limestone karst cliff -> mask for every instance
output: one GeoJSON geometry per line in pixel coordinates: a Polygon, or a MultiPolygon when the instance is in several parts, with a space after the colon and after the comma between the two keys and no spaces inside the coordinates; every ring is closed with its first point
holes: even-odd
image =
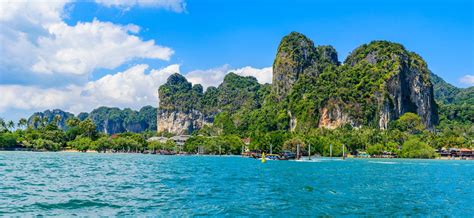
{"type": "Polygon", "coordinates": [[[218,88],[211,87],[204,93],[200,85],[193,85],[179,74],[172,75],[166,84],[160,87],[160,105],[158,111],[158,131],[167,131],[178,134],[189,133],[206,125],[211,125],[214,116],[224,110],[232,119],[237,128],[250,131],[258,126],[254,122],[268,122],[266,129],[298,131],[305,131],[317,127],[335,128],[347,125],[354,127],[367,126],[385,129],[389,123],[408,111],[419,115],[426,127],[433,128],[438,122],[437,106],[434,100],[433,87],[430,80],[430,73],[426,64],[420,56],[405,49],[402,45],[386,41],[374,41],[356,48],[341,65],[336,50],[330,46],[317,46],[303,34],[293,32],[283,38],[278,48],[273,67],[273,80],[271,85],[261,85],[253,78],[229,74],[218,88]]]}
{"type": "Polygon", "coordinates": [[[176,73],[172,75],[168,78],[166,83],[159,88],[159,106],[157,110],[157,132],[167,132],[175,134],[189,134],[195,130],[202,128],[206,124],[212,124],[212,117],[207,118],[203,112],[203,108],[201,106],[201,101],[203,94],[203,89],[201,85],[197,85],[193,86],[190,82],[188,82],[184,76],[176,73]]]}
{"type": "Polygon", "coordinates": [[[159,105],[157,114],[157,128],[158,132],[167,132],[175,134],[189,134],[201,128],[205,125],[212,125],[215,115],[220,112],[225,111],[232,113],[242,112],[244,109],[249,111],[260,107],[261,93],[265,86],[259,84],[255,78],[239,76],[233,73],[230,73],[225,76],[223,83],[217,87],[209,87],[204,93],[202,86],[198,84],[194,85],[187,81],[185,77],[179,74],[174,74],[169,77],[166,83],[159,88],[159,105]]]}
{"type": "Polygon", "coordinates": [[[272,88],[278,100],[284,99],[289,93],[296,82],[303,76],[317,76],[328,65],[338,65],[337,53],[332,46],[319,46],[315,47],[313,42],[301,33],[293,32],[283,38],[279,45],[276,57],[273,64],[273,73],[272,88]]]}
{"type": "MultiPolygon", "coordinates": [[[[406,112],[412,112],[418,114],[422,119],[426,127],[433,128],[438,121],[437,106],[434,100],[433,87],[430,80],[430,73],[424,60],[418,55],[412,52],[407,51],[402,45],[386,41],[375,41],[361,46],[356,49],[348,56],[343,65],[331,71],[335,74],[339,76],[339,80],[335,82],[338,88],[333,89],[332,94],[336,93],[339,95],[332,98],[338,98],[338,104],[345,105],[341,111],[341,107],[335,107],[340,113],[345,114],[346,122],[354,126],[362,125],[377,124],[376,126],[383,129],[387,128],[389,122],[396,119],[406,112]],[[347,91],[343,90],[338,89],[347,89],[347,91]]],[[[339,119],[334,119],[335,122],[341,123],[339,119]]],[[[323,115],[322,120],[327,119],[323,115]]],[[[327,105],[331,106],[329,100],[327,105]]]]}
{"type": "MultiPolygon", "coordinates": [[[[89,113],[79,113],[76,117],[81,120],[90,119],[95,123],[98,131],[108,134],[113,134],[127,132],[142,132],[147,130],[152,131],[156,131],[156,108],[149,106],[144,106],[138,111],[127,108],[121,109],[114,107],[107,107],[103,106],[93,110],[89,113]]],[[[67,129],[66,120],[70,118],[75,117],[74,114],[58,109],[53,110],[47,110],[43,112],[35,112],[28,120],[30,126],[36,127],[40,126],[39,122],[43,122],[43,118],[46,118],[45,123],[51,123],[57,115],[59,119],[57,123],[59,128],[65,130],[67,129]],[[34,120],[38,120],[36,124],[34,124],[34,120]]]]}

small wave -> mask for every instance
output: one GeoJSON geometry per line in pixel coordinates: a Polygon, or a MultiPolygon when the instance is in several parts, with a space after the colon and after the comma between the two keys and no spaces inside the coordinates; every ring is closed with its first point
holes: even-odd
{"type": "Polygon", "coordinates": [[[396,162],[382,161],[368,161],[371,163],[386,164],[399,164],[396,162]]]}
{"type": "Polygon", "coordinates": [[[83,200],[73,199],[66,202],[56,203],[36,203],[31,206],[35,206],[46,209],[74,209],[92,207],[119,207],[119,206],[106,203],[96,202],[87,200],[83,200]]]}
{"type": "Polygon", "coordinates": [[[315,160],[317,159],[313,160],[306,160],[308,159],[303,160],[299,159],[301,160],[291,160],[289,161],[300,162],[322,162],[319,160],[315,160]]]}

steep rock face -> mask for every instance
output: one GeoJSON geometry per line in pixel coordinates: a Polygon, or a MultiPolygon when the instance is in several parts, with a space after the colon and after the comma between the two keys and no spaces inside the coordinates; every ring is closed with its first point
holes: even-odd
{"type": "Polygon", "coordinates": [[[122,124],[124,117],[119,108],[100,107],[96,109],[95,109],[89,114],[88,118],[92,120],[96,125],[98,131],[103,132],[107,134],[113,134],[120,133],[125,131],[125,129],[122,124]]]}
{"type": "Polygon", "coordinates": [[[278,100],[284,99],[289,93],[296,82],[303,76],[311,77],[315,77],[323,71],[326,67],[339,65],[337,53],[335,49],[331,46],[319,46],[315,47],[313,42],[301,33],[293,32],[283,38],[279,45],[273,65],[273,73],[272,88],[274,93],[278,100]]]}
{"type": "Polygon", "coordinates": [[[386,82],[387,92],[387,96],[384,97],[382,108],[380,111],[379,127],[385,130],[388,126],[388,122],[397,118],[407,112],[412,112],[418,114],[422,119],[425,126],[431,129],[438,122],[437,107],[434,101],[433,89],[430,82],[422,78],[422,74],[415,69],[405,68],[400,71],[399,74],[393,77],[386,82]]]}
{"type": "Polygon", "coordinates": [[[357,123],[355,123],[354,119],[347,113],[345,111],[342,107],[342,104],[334,101],[330,100],[327,105],[329,105],[320,109],[320,116],[319,120],[318,127],[322,127],[330,129],[334,129],[342,126],[348,124],[354,127],[358,127],[361,126],[357,123]]]}
{"type": "Polygon", "coordinates": [[[301,74],[310,67],[313,66],[317,58],[316,50],[312,41],[302,34],[295,32],[293,32],[284,37],[280,43],[275,60],[273,64],[273,73],[272,88],[278,99],[281,100],[285,98],[295,82],[297,81],[301,74]]]}
{"type": "Polygon", "coordinates": [[[103,132],[107,134],[113,134],[125,132],[142,132],[146,130],[156,130],[156,108],[149,106],[145,106],[138,111],[132,110],[128,108],[122,110],[118,108],[104,107],[100,107],[92,111],[87,117],[93,120],[97,127],[97,131],[103,132]]]}
{"type": "Polygon", "coordinates": [[[199,111],[195,110],[187,111],[187,112],[176,110],[162,110],[158,109],[158,118],[157,120],[158,132],[167,132],[179,135],[188,134],[192,133],[193,131],[201,129],[205,125],[212,125],[213,117],[207,117],[199,111]]]}
{"type": "Polygon", "coordinates": [[[330,46],[314,46],[312,41],[298,33],[292,33],[282,38],[274,64],[272,92],[279,101],[286,99],[290,131],[303,131],[315,127],[322,127],[335,128],[347,124],[357,127],[364,125],[386,129],[389,122],[396,119],[406,112],[412,112],[418,114],[422,119],[426,127],[431,128],[438,122],[437,107],[433,95],[433,90],[427,65],[420,56],[412,52],[407,51],[402,45],[386,41],[374,41],[356,48],[346,59],[344,65],[340,65],[337,59],[337,52],[330,46]]]}
{"type": "Polygon", "coordinates": [[[307,103],[311,95],[309,92],[317,82],[319,75],[328,68],[336,68],[339,64],[336,50],[331,46],[315,46],[313,42],[305,36],[299,33],[293,32],[283,38],[279,46],[273,66],[273,73],[272,94],[278,102],[285,100],[284,104],[289,103],[285,106],[290,122],[288,125],[291,131],[295,131],[315,127],[314,123],[318,118],[315,106],[307,103]]]}
{"type": "Polygon", "coordinates": [[[28,119],[28,125],[33,127],[36,128],[39,126],[40,122],[44,121],[49,124],[55,120],[55,118],[58,119],[56,125],[57,123],[58,128],[61,129],[65,130],[67,129],[66,122],[67,119],[74,117],[73,113],[66,112],[59,109],[56,109],[52,110],[47,110],[43,112],[36,112],[31,116],[28,119]],[[35,122],[35,119],[37,119],[37,122],[35,122]]]}
{"type": "MultiPolygon", "coordinates": [[[[86,119],[91,119],[95,124],[98,131],[109,134],[113,134],[125,132],[142,132],[146,130],[156,131],[156,108],[151,106],[144,106],[138,111],[127,108],[122,110],[118,108],[104,107],[100,107],[95,109],[89,113],[82,112],[77,115],[77,118],[82,121],[86,119]]],[[[55,110],[49,110],[42,112],[35,112],[28,120],[28,124],[36,128],[39,126],[42,121],[48,124],[54,121],[54,120],[57,115],[59,119],[57,124],[59,128],[65,130],[67,129],[66,122],[67,119],[74,117],[72,113],[65,112],[56,108],[55,110]],[[34,125],[34,120],[38,121],[34,125]]]]}
{"type": "Polygon", "coordinates": [[[203,93],[203,89],[201,85],[196,85],[193,87],[191,83],[187,81],[185,77],[177,73],[170,76],[165,84],[159,87],[159,106],[157,110],[157,132],[167,132],[175,134],[189,134],[207,124],[212,123],[212,118],[207,119],[199,109],[203,109],[201,104],[203,93]]]}
{"type": "Polygon", "coordinates": [[[215,115],[225,111],[232,115],[235,111],[246,111],[247,113],[254,109],[259,107],[264,95],[261,91],[262,87],[254,77],[245,77],[232,73],[228,73],[225,77],[223,82],[216,88],[210,86],[204,93],[202,86],[198,84],[193,85],[187,81],[185,77],[179,74],[174,74],[169,77],[166,83],[159,88],[159,107],[157,111],[157,132],[166,131],[175,134],[188,134],[200,129],[205,125],[212,125],[215,115]]]}
{"type": "Polygon", "coordinates": [[[368,68],[379,78],[377,83],[372,85],[378,85],[379,89],[375,91],[374,95],[378,104],[378,124],[379,128],[386,129],[389,122],[396,119],[407,112],[412,112],[418,114],[422,119],[425,126],[431,129],[438,121],[437,110],[437,106],[434,100],[433,88],[430,79],[430,73],[426,64],[421,57],[414,53],[407,51],[402,45],[385,41],[375,41],[357,48],[347,59],[346,64],[358,69],[363,67],[368,68]]]}

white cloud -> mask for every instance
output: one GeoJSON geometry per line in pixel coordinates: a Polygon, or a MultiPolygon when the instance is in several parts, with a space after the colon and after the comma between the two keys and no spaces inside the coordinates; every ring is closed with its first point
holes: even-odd
{"type": "Polygon", "coordinates": [[[210,87],[208,86],[213,86],[217,87],[223,80],[226,74],[233,72],[238,75],[245,76],[252,76],[257,78],[258,82],[262,84],[267,83],[271,83],[272,79],[272,68],[268,67],[259,69],[248,66],[242,68],[234,69],[229,69],[229,65],[225,65],[220,67],[206,70],[197,70],[189,72],[185,75],[188,80],[194,84],[201,84],[205,88],[210,87]]]}
{"type": "Polygon", "coordinates": [[[195,70],[187,73],[185,76],[187,80],[194,84],[201,84],[204,88],[205,89],[210,86],[214,86],[217,87],[223,80],[228,71],[229,65],[225,65],[221,67],[204,70],[195,70]]]}
{"type": "Polygon", "coordinates": [[[37,110],[53,108],[60,107],[64,106],[70,98],[70,94],[74,92],[74,88],[69,88],[61,90],[55,89],[44,89],[32,86],[12,85],[0,85],[0,93],[2,93],[2,101],[0,101],[0,112],[2,112],[9,108],[19,109],[24,110],[37,110]]]}
{"type": "MultiPolygon", "coordinates": [[[[175,64],[161,69],[149,69],[148,65],[143,64],[133,66],[126,70],[112,75],[107,75],[95,81],[90,81],[83,85],[72,85],[62,88],[41,88],[36,86],[18,85],[0,85],[0,93],[2,93],[2,101],[0,101],[0,113],[15,111],[20,110],[25,112],[24,116],[29,116],[32,112],[58,108],[71,112],[76,114],[80,112],[88,112],[100,106],[128,107],[134,109],[138,109],[146,105],[157,105],[157,92],[160,85],[164,84],[169,76],[174,73],[180,73],[180,66],[175,64]]],[[[227,73],[232,72],[244,76],[256,76],[260,83],[266,83],[271,81],[271,67],[259,69],[247,66],[239,69],[229,69],[228,64],[221,67],[207,70],[197,71],[193,71],[184,75],[187,79],[195,84],[202,83],[204,87],[219,85],[227,73]]]]}
{"type": "Polygon", "coordinates": [[[167,78],[174,73],[179,73],[179,65],[171,65],[165,68],[157,70],[151,70],[149,74],[144,74],[148,67],[147,65],[137,65],[123,72],[112,75],[108,75],[96,81],[87,83],[81,93],[81,97],[86,98],[91,98],[95,101],[93,104],[98,106],[103,105],[124,107],[128,107],[137,109],[145,105],[156,105],[158,96],[157,91],[159,86],[166,82],[167,78]]]}
{"type": "Polygon", "coordinates": [[[184,12],[186,9],[186,4],[184,0],[96,0],[97,3],[104,5],[108,7],[117,7],[121,8],[128,9],[131,7],[137,6],[142,7],[149,7],[162,8],[173,11],[178,12],[184,12]]]}
{"type": "Polygon", "coordinates": [[[91,73],[93,69],[102,68],[113,69],[134,58],[150,58],[157,59],[168,60],[174,52],[169,48],[163,47],[155,45],[154,40],[146,41],[140,40],[137,36],[128,34],[138,32],[139,27],[133,25],[121,26],[106,22],[95,21],[88,23],[79,23],[74,26],[69,26],[63,22],[49,26],[49,33],[55,37],[41,37],[38,41],[39,45],[38,62],[32,66],[32,71],[43,73],[62,73],[79,75],[91,73]]]}
{"type": "Polygon", "coordinates": [[[272,67],[260,68],[262,69],[255,68],[248,66],[245,67],[233,70],[230,70],[230,71],[242,76],[251,76],[255,77],[258,81],[259,83],[263,84],[272,82],[272,67]]]}
{"type": "Polygon", "coordinates": [[[2,93],[2,101],[0,101],[0,112],[16,109],[34,111],[41,111],[47,109],[59,108],[76,114],[84,111],[88,112],[95,108],[102,106],[130,107],[136,109],[146,105],[157,105],[157,89],[161,84],[165,83],[167,78],[174,73],[179,73],[179,65],[173,65],[157,70],[151,70],[147,73],[148,65],[136,65],[122,72],[112,75],[107,75],[96,81],[92,81],[82,86],[72,85],[65,88],[49,88],[45,89],[33,86],[15,85],[0,85],[0,93],[2,93]]]}
{"type": "Polygon", "coordinates": [[[59,75],[63,77],[74,77],[71,81],[88,78],[93,70],[100,68],[113,69],[133,59],[142,58],[169,60],[173,54],[173,50],[156,44],[154,40],[144,41],[136,35],[141,28],[133,24],[125,25],[118,25],[108,22],[102,22],[95,19],[91,22],[79,22],[71,27],[63,21],[65,7],[67,2],[58,1],[52,2],[42,2],[38,1],[26,2],[16,2],[4,2],[0,8],[0,45],[0,73],[1,83],[21,83],[38,84],[38,78],[47,76],[53,80],[59,75]]]}
{"type": "Polygon", "coordinates": [[[459,83],[465,84],[470,86],[474,86],[474,75],[464,75],[466,76],[461,77],[459,81],[461,82],[459,83]]]}

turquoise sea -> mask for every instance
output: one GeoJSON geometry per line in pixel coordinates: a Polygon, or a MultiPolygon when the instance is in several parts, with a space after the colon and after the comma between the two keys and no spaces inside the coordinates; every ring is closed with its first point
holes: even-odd
{"type": "Polygon", "coordinates": [[[264,164],[257,160],[237,157],[201,156],[165,156],[134,154],[56,153],[0,152],[0,215],[7,216],[15,215],[26,216],[36,215],[59,216],[115,215],[164,216],[200,215],[205,216],[239,215],[278,216],[317,215],[352,216],[453,216],[470,217],[474,202],[474,161],[411,160],[385,159],[320,160],[316,162],[270,161],[264,164]]]}

